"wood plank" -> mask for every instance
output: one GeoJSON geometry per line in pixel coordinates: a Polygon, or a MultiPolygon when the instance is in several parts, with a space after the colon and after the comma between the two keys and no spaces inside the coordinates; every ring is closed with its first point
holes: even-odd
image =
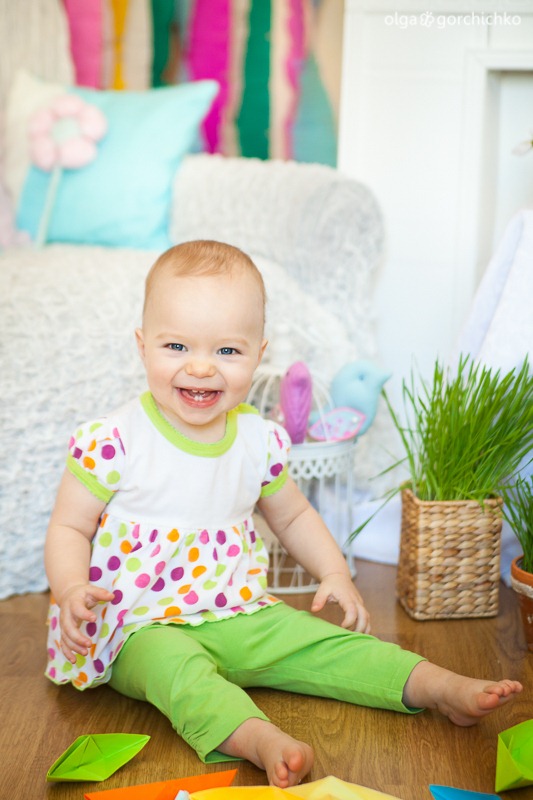
{"type": "MultiPolygon", "coordinates": [[[[251,695],[275,723],[294,736],[309,742],[315,751],[316,760],[309,781],[330,775],[389,793],[405,800],[430,800],[429,783],[440,783],[493,794],[498,731],[533,717],[533,654],[528,654],[521,629],[517,602],[513,592],[502,585],[499,615],[493,619],[423,622],[412,621],[394,600],[395,567],[359,562],[357,583],[371,613],[374,635],[418,652],[446,668],[490,680],[508,676],[522,681],[526,689],[517,701],[468,729],[458,728],[432,710],[413,716],[352,706],[335,701],[261,689],[250,690],[251,695]]],[[[225,769],[225,765],[204,766],[188,746],[174,732],[169,722],[148,704],[125,699],[106,686],[81,693],[70,687],[56,687],[44,678],[47,594],[13,597],[0,603],[2,642],[0,650],[1,744],[0,797],[12,800],[82,800],[85,791],[139,784],[225,769]],[[45,784],[45,775],[52,762],[82,733],[133,732],[150,734],[150,743],[130,762],[102,784],[86,783],[45,784]]],[[[265,774],[248,763],[239,763],[235,785],[265,785],[265,774]]],[[[533,787],[500,794],[502,800],[533,800],[533,787]]],[[[312,594],[285,597],[286,601],[298,608],[309,608],[312,594]]],[[[329,605],[322,616],[336,623],[341,618],[336,607],[329,605]]]]}

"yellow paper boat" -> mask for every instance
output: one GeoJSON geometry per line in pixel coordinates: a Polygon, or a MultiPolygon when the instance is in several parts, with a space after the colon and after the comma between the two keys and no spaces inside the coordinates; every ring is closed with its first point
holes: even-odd
{"type": "Polygon", "coordinates": [[[296,797],[305,798],[311,800],[400,800],[400,798],[361,786],[345,782],[333,776],[329,776],[323,779],[282,790],[275,787],[236,787],[221,789],[212,789],[191,794],[191,800],[292,800],[296,797]]]}

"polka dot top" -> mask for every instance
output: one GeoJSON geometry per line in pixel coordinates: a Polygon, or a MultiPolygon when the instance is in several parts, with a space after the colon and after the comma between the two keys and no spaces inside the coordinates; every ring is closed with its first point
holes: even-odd
{"type": "Polygon", "coordinates": [[[87,657],[79,656],[73,666],[60,651],[59,608],[52,599],[48,619],[49,624],[47,677],[59,684],[70,682],[81,690],[110,680],[112,663],[130,634],[151,622],[197,625],[241,614],[250,614],[278,601],[267,590],[268,555],[263,542],[254,529],[252,513],[258,499],[278,491],[286,481],[289,438],[283,427],[260,417],[253,407],[243,404],[228,414],[224,438],[212,444],[197,443],[182,435],[161,415],[149,391],[107,417],[83,424],[70,439],[67,467],[106,506],[93,539],[89,580],[115,594],[112,602],[96,606],[97,622],[82,625],[93,644],[87,657]]]}

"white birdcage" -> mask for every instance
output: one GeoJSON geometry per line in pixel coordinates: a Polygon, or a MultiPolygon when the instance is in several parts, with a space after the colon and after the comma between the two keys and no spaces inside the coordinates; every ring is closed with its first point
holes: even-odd
{"type": "MultiPolygon", "coordinates": [[[[354,465],[356,437],[340,441],[307,441],[300,444],[293,444],[290,451],[288,465],[289,473],[310,502],[322,517],[345,556],[353,577],[356,573],[354,561],[347,540],[354,527],[354,502],[355,496],[354,465]]],[[[275,594],[303,593],[316,590],[319,586],[310,575],[288,555],[258,513],[255,518],[258,529],[268,548],[270,559],[269,588],[275,594]]],[[[280,382],[287,369],[294,360],[290,345],[275,350],[273,363],[262,365],[258,368],[248,399],[264,416],[273,415],[279,402],[280,382]]],[[[321,416],[331,403],[328,389],[322,378],[311,370],[313,382],[313,409],[321,416]]]]}

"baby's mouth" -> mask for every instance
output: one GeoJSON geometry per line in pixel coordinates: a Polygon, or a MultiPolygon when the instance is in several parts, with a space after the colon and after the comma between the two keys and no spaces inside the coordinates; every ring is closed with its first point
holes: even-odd
{"type": "Polygon", "coordinates": [[[181,388],[179,392],[181,396],[189,405],[193,405],[196,407],[211,405],[218,399],[220,392],[215,390],[205,389],[207,390],[201,390],[181,388]]]}

